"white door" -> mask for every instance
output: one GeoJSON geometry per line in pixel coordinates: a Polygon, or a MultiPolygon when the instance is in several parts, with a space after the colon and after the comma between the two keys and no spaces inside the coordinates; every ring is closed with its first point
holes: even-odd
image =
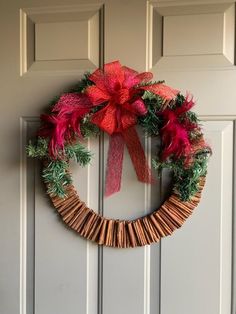
{"type": "MultiPolygon", "coordinates": [[[[232,0],[197,1],[95,0],[8,0],[0,3],[1,61],[1,163],[0,272],[0,314],[211,314],[235,314],[235,282],[233,278],[233,173],[236,107],[235,33],[235,6],[232,0]],[[106,62],[119,59],[125,65],[141,71],[148,70],[153,72],[156,80],[165,79],[167,84],[184,91],[191,91],[197,101],[196,110],[202,119],[207,139],[213,150],[206,186],[201,203],[181,230],[176,231],[172,237],[165,238],[158,244],[136,249],[121,249],[103,248],[82,239],[64,226],[50,204],[40,179],[40,164],[26,158],[25,147],[27,140],[33,136],[39,122],[39,116],[52,98],[77,81],[85,71],[92,70],[106,62]]],[[[137,182],[130,160],[126,154],[122,192],[106,200],[102,195],[107,145],[107,137],[87,142],[94,155],[91,166],[84,169],[73,166],[73,178],[81,196],[91,208],[109,217],[124,218],[134,218],[155,208],[161,203],[168,184],[166,175],[152,187],[137,182]]],[[[144,144],[148,154],[151,149],[152,143],[147,139],[144,144]]]]}

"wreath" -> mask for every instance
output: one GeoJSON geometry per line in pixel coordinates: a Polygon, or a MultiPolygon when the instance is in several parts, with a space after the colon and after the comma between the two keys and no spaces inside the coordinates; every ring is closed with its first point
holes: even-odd
{"type": "Polygon", "coordinates": [[[163,81],[152,82],[152,73],[148,72],[140,73],[115,61],[104,65],[103,69],[97,69],[92,74],[86,73],[82,79],[75,86],[52,101],[49,113],[41,115],[41,125],[34,140],[27,145],[27,155],[43,160],[42,178],[46,185],[48,193],[54,206],[66,224],[82,236],[101,245],[117,247],[130,247],[141,246],[159,241],[161,237],[169,235],[183,224],[199,203],[207,171],[207,164],[211,150],[204,140],[197,115],[190,110],[194,104],[193,98],[189,95],[184,96],[177,90],[165,85],[163,81]],[[153,168],[160,174],[163,168],[171,169],[173,174],[173,186],[171,194],[161,206],[146,216],[133,220],[108,219],[90,209],[80,198],[72,183],[69,164],[72,159],[84,166],[90,162],[92,155],[83,144],[83,140],[91,136],[97,136],[103,131],[110,135],[106,171],[105,193],[107,197],[119,191],[121,187],[122,165],[125,145],[127,148],[139,182],[154,183],[152,172],[148,163],[136,129],[136,125],[140,125],[146,136],[160,137],[160,144],[152,161],[153,168]]]}

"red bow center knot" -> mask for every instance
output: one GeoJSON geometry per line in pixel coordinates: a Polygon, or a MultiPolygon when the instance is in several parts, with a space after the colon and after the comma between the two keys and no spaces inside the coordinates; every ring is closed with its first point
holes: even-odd
{"type": "Polygon", "coordinates": [[[112,96],[111,101],[113,101],[118,105],[122,105],[127,102],[130,98],[130,93],[129,89],[125,88],[122,88],[119,90],[112,96]]]}
{"type": "Polygon", "coordinates": [[[102,108],[93,114],[92,122],[97,125],[103,130],[111,135],[110,138],[107,163],[105,195],[108,196],[120,190],[124,150],[124,146],[127,146],[138,180],[142,182],[149,183],[153,182],[150,169],[137,133],[135,127],[137,121],[137,117],[147,113],[147,109],[141,96],[146,89],[167,99],[172,99],[178,92],[163,84],[153,84],[145,86],[140,86],[141,83],[147,82],[152,79],[152,74],[148,72],[143,73],[139,73],[129,68],[120,65],[119,60],[105,65],[103,70],[98,69],[90,75],[89,79],[95,84],[87,88],[86,92],[94,106],[102,105],[102,108]]]}

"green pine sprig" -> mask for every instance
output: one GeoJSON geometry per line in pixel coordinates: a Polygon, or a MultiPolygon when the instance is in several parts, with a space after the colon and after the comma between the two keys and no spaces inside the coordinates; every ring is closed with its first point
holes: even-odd
{"type": "Polygon", "coordinates": [[[88,72],[86,73],[85,73],[82,79],[76,84],[67,91],[70,93],[79,93],[84,92],[84,91],[87,87],[92,85],[94,84],[93,82],[89,80],[89,77],[90,73],[88,72]]]}
{"type": "Polygon", "coordinates": [[[66,187],[73,182],[69,173],[69,167],[68,163],[64,160],[56,160],[54,161],[50,161],[44,168],[42,173],[42,177],[44,181],[47,185],[47,191],[48,193],[53,195],[54,196],[58,196],[62,198],[66,197],[66,187]]]}
{"type": "Polygon", "coordinates": [[[86,166],[91,160],[92,155],[82,144],[78,143],[72,145],[72,144],[65,146],[65,155],[67,159],[69,159],[73,160],[78,163],[82,166],[86,166]]]}
{"type": "Polygon", "coordinates": [[[80,143],[71,144],[67,144],[64,149],[58,152],[58,158],[54,159],[49,155],[48,148],[48,140],[40,137],[38,137],[35,143],[30,142],[26,149],[27,155],[34,158],[43,159],[46,161],[42,174],[42,178],[47,185],[47,193],[64,198],[66,195],[66,187],[73,182],[69,171],[69,160],[73,160],[78,163],[82,166],[86,166],[91,160],[92,154],[80,143]]]}
{"type": "Polygon", "coordinates": [[[34,144],[32,141],[29,141],[29,143],[26,147],[26,152],[29,157],[37,158],[42,159],[42,158],[46,158],[48,154],[48,141],[45,139],[40,137],[39,136],[34,144]]]}
{"type": "Polygon", "coordinates": [[[82,136],[85,138],[88,138],[92,136],[98,136],[100,132],[99,127],[94,124],[91,122],[91,118],[90,115],[88,115],[84,117],[84,118],[81,122],[80,128],[82,136]]]}
{"type": "Polygon", "coordinates": [[[207,170],[207,166],[209,158],[211,151],[207,148],[206,148],[196,153],[194,157],[193,162],[189,167],[186,167],[184,163],[186,159],[182,158],[176,160],[170,159],[166,161],[162,162],[157,158],[152,160],[152,163],[155,170],[157,170],[159,175],[161,175],[161,171],[165,168],[172,170],[173,176],[174,186],[174,190],[179,194],[182,201],[186,201],[190,199],[199,189],[199,185],[200,177],[206,176],[207,170]]]}
{"type": "Polygon", "coordinates": [[[161,120],[157,113],[159,112],[163,101],[159,96],[152,93],[148,91],[145,91],[142,97],[148,111],[147,114],[138,118],[138,122],[143,128],[146,135],[151,136],[157,136],[159,133],[160,126],[161,120]]]}

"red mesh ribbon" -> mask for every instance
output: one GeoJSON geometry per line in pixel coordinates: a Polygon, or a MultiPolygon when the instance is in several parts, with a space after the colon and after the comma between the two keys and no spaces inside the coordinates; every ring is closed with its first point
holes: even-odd
{"type": "Polygon", "coordinates": [[[110,136],[110,140],[108,154],[106,174],[106,178],[105,195],[109,196],[119,191],[121,187],[122,167],[123,163],[124,149],[125,143],[128,150],[136,173],[138,180],[142,182],[149,183],[153,182],[150,169],[147,162],[143,148],[141,144],[137,133],[134,127],[128,129],[121,133],[116,133],[110,136]]]}
{"type": "Polygon", "coordinates": [[[153,180],[151,175],[151,171],[150,169],[142,146],[137,133],[135,127],[132,127],[123,132],[123,136],[131,158],[138,180],[145,183],[152,183],[153,180]]]}
{"type": "Polygon", "coordinates": [[[92,73],[89,78],[95,85],[90,86],[86,89],[86,93],[94,106],[103,105],[103,108],[94,113],[92,118],[92,122],[97,125],[103,130],[111,135],[110,144],[108,154],[106,177],[106,186],[105,193],[107,196],[119,191],[121,184],[122,168],[124,149],[124,144],[126,144],[138,178],[141,182],[152,183],[151,172],[137,133],[134,127],[137,122],[137,117],[147,113],[146,107],[141,97],[145,89],[159,95],[165,99],[169,100],[175,97],[178,91],[171,88],[163,84],[150,84],[146,86],[140,86],[140,84],[149,82],[152,78],[152,74],[149,72],[139,73],[129,68],[120,65],[119,61],[115,61],[104,65],[104,70],[99,69],[92,73]]]}
{"type": "Polygon", "coordinates": [[[109,196],[120,190],[121,186],[122,169],[124,152],[124,145],[125,143],[121,133],[117,133],[110,136],[110,140],[108,154],[107,162],[106,177],[105,196],[109,196]]]}

